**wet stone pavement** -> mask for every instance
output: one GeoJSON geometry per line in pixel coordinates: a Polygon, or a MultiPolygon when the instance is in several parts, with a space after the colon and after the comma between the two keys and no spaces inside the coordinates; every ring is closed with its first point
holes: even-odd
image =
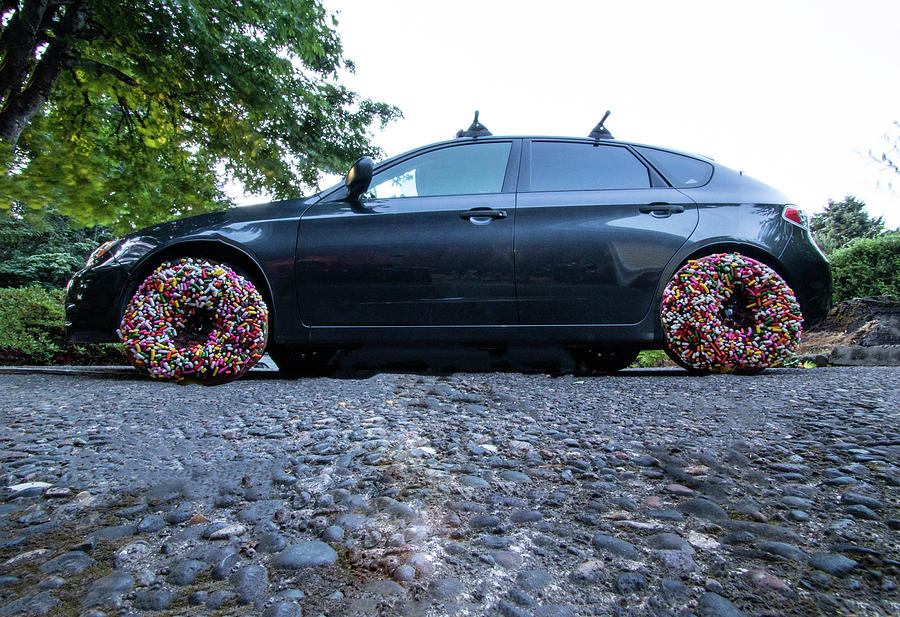
{"type": "Polygon", "coordinates": [[[691,377],[677,370],[638,371],[593,378],[515,374],[383,374],[365,379],[281,379],[265,373],[217,389],[156,383],[125,376],[0,374],[0,615],[262,615],[269,617],[336,615],[471,615],[541,617],[596,615],[701,617],[900,614],[900,369],[874,368],[768,370],[763,375],[691,377]]]}

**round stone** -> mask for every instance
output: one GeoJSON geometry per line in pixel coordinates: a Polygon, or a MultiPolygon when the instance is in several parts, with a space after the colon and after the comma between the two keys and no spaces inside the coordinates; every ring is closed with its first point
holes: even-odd
{"type": "Polygon", "coordinates": [[[40,570],[45,573],[55,574],[72,575],[79,574],[97,563],[97,562],[83,551],[71,551],[41,565],[40,570]]]}
{"type": "Polygon", "coordinates": [[[246,533],[246,526],[239,524],[231,524],[213,523],[204,530],[203,535],[206,538],[210,540],[215,540],[226,539],[232,537],[240,536],[246,533]]]}
{"type": "Polygon", "coordinates": [[[727,514],[721,506],[703,498],[695,498],[684,502],[676,506],[677,510],[701,518],[709,520],[717,520],[727,518],[727,514]]]}
{"type": "Polygon", "coordinates": [[[133,605],[137,608],[142,610],[157,611],[167,610],[173,599],[173,593],[165,589],[157,590],[140,590],[136,592],[133,601],[133,605]]]}
{"type": "Polygon", "coordinates": [[[531,478],[525,474],[517,471],[510,470],[506,470],[499,473],[500,478],[508,482],[523,484],[527,484],[531,483],[531,478]]]}
{"type": "Polygon", "coordinates": [[[623,557],[632,560],[639,560],[639,555],[635,547],[628,542],[605,534],[596,534],[593,538],[592,542],[597,549],[623,557]]]}
{"type": "Polygon", "coordinates": [[[407,564],[403,564],[396,568],[393,574],[394,581],[403,582],[407,582],[412,581],[415,577],[416,571],[414,567],[407,564]]]}
{"type": "Polygon", "coordinates": [[[831,575],[840,577],[844,576],[854,569],[858,564],[858,562],[836,553],[818,553],[811,556],[809,560],[809,565],[814,568],[831,575]]]}
{"type": "Polygon", "coordinates": [[[744,613],[737,608],[727,599],[715,593],[708,592],[701,595],[699,604],[702,617],[745,617],[744,613]]]}
{"type": "Polygon", "coordinates": [[[141,534],[146,534],[155,533],[161,530],[166,526],[166,522],[163,517],[157,514],[152,514],[144,517],[137,526],[137,532],[141,534]]]}
{"type": "MultiPolygon", "coordinates": [[[[257,565],[251,565],[237,569],[229,579],[237,595],[238,604],[252,604],[258,608],[264,604],[269,583],[268,572],[265,567],[257,565]]],[[[218,601],[216,608],[223,602],[227,600],[227,596],[218,599],[215,594],[226,593],[220,590],[212,593],[207,601],[207,606],[218,601]]]]}
{"type": "Polygon", "coordinates": [[[274,603],[267,607],[263,614],[263,617],[302,617],[302,610],[300,606],[293,602],[285,600],[274,602],[274,603]]]}
{"type": "Polygon", "coordinates": [[[327,544],[321,541],[313,540],[290,546],[277,555],[272,563],[277,567],[288,569],[297,569],[309,567],[318,567],[333,564],[338,558],[337,553],[327,544]]]}
{"type": "Polygon", "coordinates": [[[462,475],[459,479],[461,483],[467,486],[475,488],[488,488],[489,486],[488,482],[481,478],[476,476],[466,475],[462,475]]]}
{"type": "Polygon", "coordinates": [[[647,587],[647,580],[642,574],[634,572],[627,572],[619,575],[616,579],[616,589],[623,595],[630,595],[638,592],[647,587]]]}
{"type": "Polygon", "coordinates": [[[337,543],[343,541],[345,533],[343,527],[336,525],[331,525],[322,532],[322,539],[327,542],[332,542],[337,543]]]}
{"type": "Polygon", "coordinates": [[[177,586],[186,586],[192,584],[198,575],[209,567],[207,564],[198,560],[189,559],[181,562],[171,571],[167,578],[168,582],[177,586]]]}

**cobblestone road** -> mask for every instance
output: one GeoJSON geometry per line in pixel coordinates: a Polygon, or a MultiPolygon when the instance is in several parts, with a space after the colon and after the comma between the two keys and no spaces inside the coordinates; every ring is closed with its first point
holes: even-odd
{"type": "Polygon", "coordinates": [[[539,617],[586,615],[669,616],[900,615],[900,369],[854,368],[768,371],[758,376],[691,377],[677,370],[636,371],[591,378],[504,373],[438,375],[384,374],[366,379],[284,379],[263,372],[217,389],[156,383],[121,375],[0,374],[0,528],[0,615],[267,615],[487,615],[539,617]]]}

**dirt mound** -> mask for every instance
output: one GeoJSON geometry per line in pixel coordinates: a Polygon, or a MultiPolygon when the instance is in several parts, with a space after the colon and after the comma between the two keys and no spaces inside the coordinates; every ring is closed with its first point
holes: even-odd
{"type": "Polygon", "coordinates": [[[824,321],[804,334],[799,354],[806,358],[819,357],[817,363],[822,364],[821,356],[825,356],[831,364],[862,365],[896,365],[900,356],[900,300],[889,296],[850,299],[835,306],[824,321]]]}

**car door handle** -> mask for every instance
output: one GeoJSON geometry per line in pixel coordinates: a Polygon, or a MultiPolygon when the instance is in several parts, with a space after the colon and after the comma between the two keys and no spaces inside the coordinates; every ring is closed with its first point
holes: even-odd
{"type": "Polygon", "coordinates": [[[660,203],[652,203],[648,205],[639,207],[639,211],[642,213],[648,213],[654,216],[661,217],[668,216],[672,214],[684,212],[684,206],[680,205],[676,205],[659,202],[660,203]]]}
{"type": "Polygon", "coordinates": [[[498,210],[486,208],[478,208],[462,212],[459,215],[460,218],[465,219],[483,218],[500,219],[508,217],[506,210],[498,210]]]}

